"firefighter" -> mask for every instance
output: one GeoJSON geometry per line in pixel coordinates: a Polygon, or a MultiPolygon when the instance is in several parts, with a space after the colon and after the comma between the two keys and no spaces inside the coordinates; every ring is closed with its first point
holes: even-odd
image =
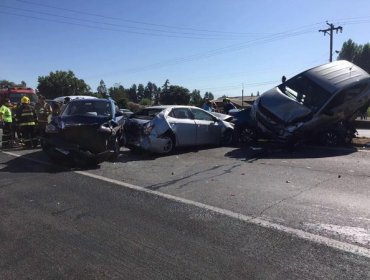
{"type": "Polygon", "coordinates": [[[30,99],[24,95],[21,99],[21,104],[16,112],[16,118],[20,133],[21,133],[21,140],[24,146],[28,148],[35,147],[37,146],[38,141],[35,135],[35,128],[37,124],[37,117],[36,113],[34,109],[30,104],[30,99]]]}
{"type": "Polygon", "coordinates": [[[12,118],[12,105],[9,99],[5,97],[4,103],[0,108],[0,120],[3,124],[2,146],[2,148],[8,148],[12,147],[14,139],[13,131],[12,118]]]}
{"type": "Polygon", "coordinates": [[[36,113],[38,122],[37,129],[38,134],[39,136],[43,136],[45,131],[46,126],[48,123],[52,113],[52,109],[50,105],[45,101],[45,97],[40,95],[38,103],[36,103],[35,108],[36,113]]]}

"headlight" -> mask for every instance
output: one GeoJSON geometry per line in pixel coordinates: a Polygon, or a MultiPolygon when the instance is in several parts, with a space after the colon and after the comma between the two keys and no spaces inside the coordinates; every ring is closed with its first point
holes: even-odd
{"type": "Polygon", "coordinates": [[[149,124],[145,126],[143,130],[144,135],[149,135],[153,129],[154,127],[154,125],[149,124]]]}
{"type": "Polygon", "coordinates": [[[59,131],[57,127],[52,124],[48,124],[47,126],[46,124],[45,132],[48,133],[58,133],[59,131]]]}

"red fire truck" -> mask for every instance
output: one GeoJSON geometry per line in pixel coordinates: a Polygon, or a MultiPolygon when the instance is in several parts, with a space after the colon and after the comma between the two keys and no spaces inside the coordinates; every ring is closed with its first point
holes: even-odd
{"type": "Polygon", "coordinates": [[[23,96],[27,96],[30,100],[31,103],[36,103],[38,99],[37,95],[33,89],[32,88],[16,87],[10,87],[12,88],[8,88],[0,89],[0,104],[3,104],[5,98],[9,98],[12,103],[14,104],[18,104],[20,103],[23,96]]]}

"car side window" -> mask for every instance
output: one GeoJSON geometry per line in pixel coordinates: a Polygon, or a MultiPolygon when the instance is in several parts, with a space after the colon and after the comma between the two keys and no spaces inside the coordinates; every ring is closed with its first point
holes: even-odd
{"type": "Polygon", "coordinates": [[[192,119],[192,118],[188,109],[186,108],[173,108],[169,114],[169,116],[170,116],[174,118],[181,119],[192,119]]]}
{"type": "Polygon", "coordinates": [[[194,119],[199,120],[214,121],[214,117],[213,116],[209,114],[204,111],[197,109],[192,108],[191,110],[194,116],[194,119]]]}

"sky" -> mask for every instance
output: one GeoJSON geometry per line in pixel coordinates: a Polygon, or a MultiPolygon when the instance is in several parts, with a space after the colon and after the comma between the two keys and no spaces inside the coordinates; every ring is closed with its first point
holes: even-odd
{"type": "Polygon", "coordinates": [[[0,78],[18,83],[25,81],[29,87],[37,88],[39,76],[47,76],[51,72],[72,70],[78,79],[82,79],[95,91],[101,79],[109,87],[119,84],[127,88],[134,84],[146,84],[150,81],[161,87],[168,78],[170,84],[200,90],[202,96],[207,92],[212,92],[215,97],[226,96],[240,96],[244,88],[244,95],[262,93],[280,83],[282,75],[291,77],[303,70],[329,62],[329,36],[320,31],[328,28],[327,22],[343,27],[343,33],[334,34],[333,59],[337,57],[335,51],[340,50],[344,42],[351,38],[357,44],[370,43],[370,0],[209,0],[62,0],[0,0],[0,78]]]}

